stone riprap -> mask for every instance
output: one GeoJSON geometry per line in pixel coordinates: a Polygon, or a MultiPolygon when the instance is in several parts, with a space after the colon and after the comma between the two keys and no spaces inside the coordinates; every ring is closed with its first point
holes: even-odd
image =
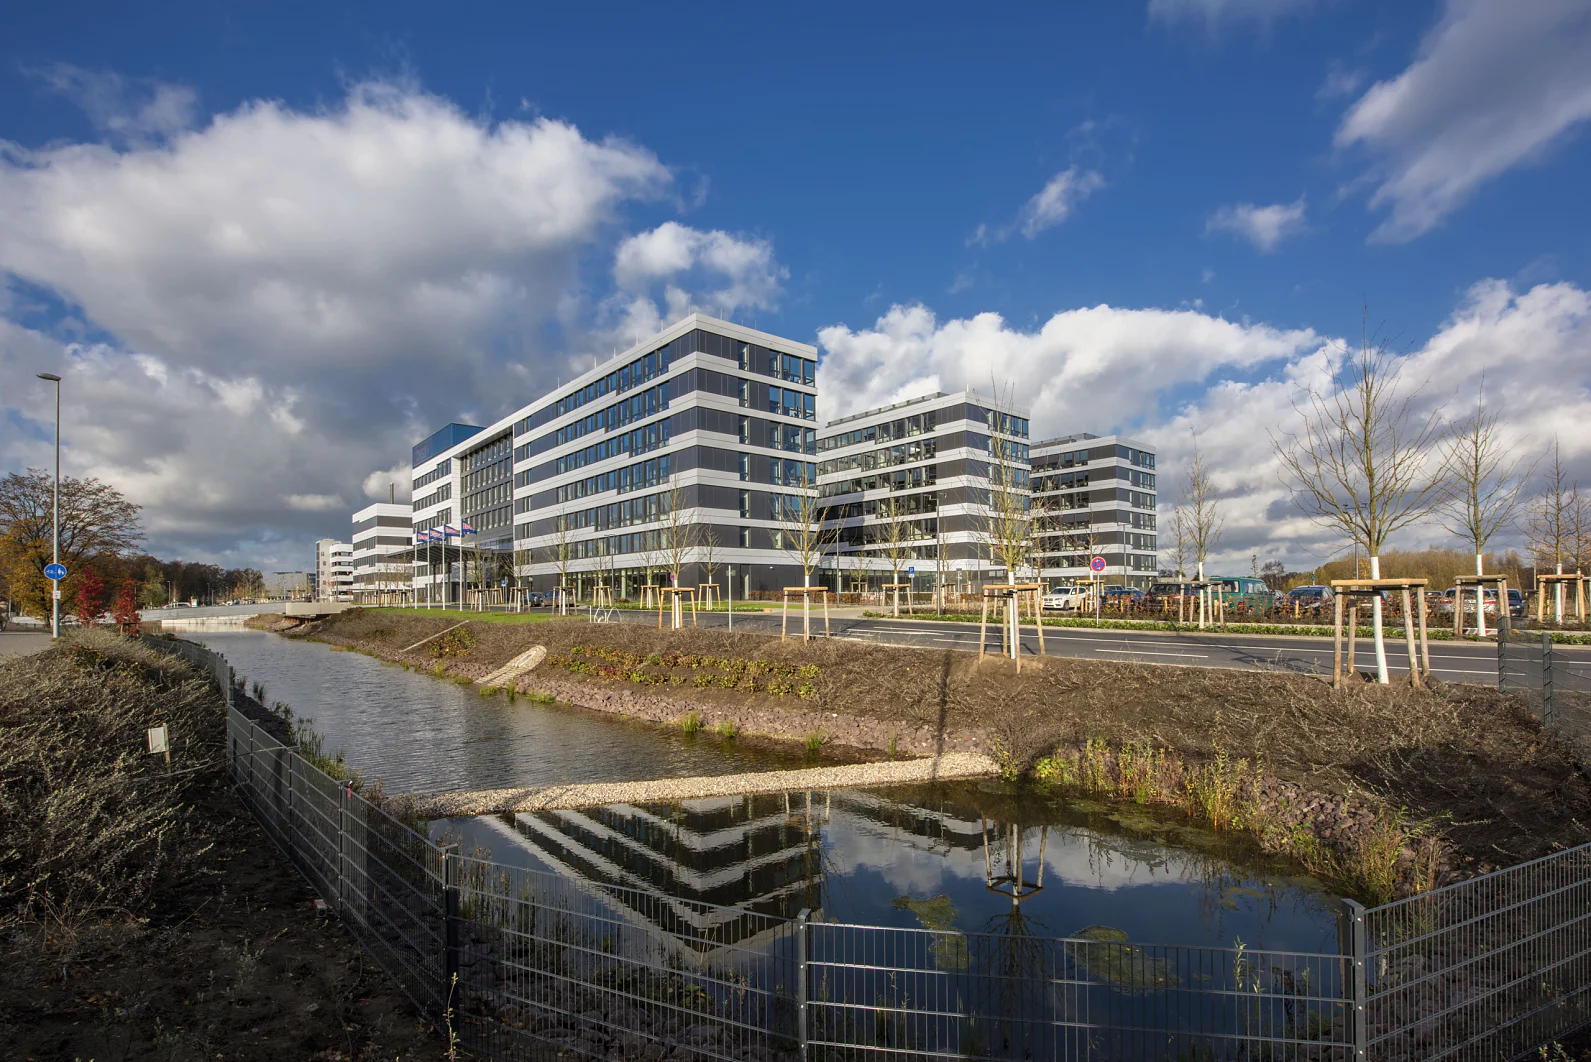
{"type": "Polygon", "coordinates": [[[993,759],[978,753],[950,753],[931,758],[792,770],[660,779],[636,782],[575,784],[532,788],[509,788],[441,794],[418,798],[418,812],[429,818],[472,816],[506,812],[523,812],[627,804],[648,804],[729,795],[743,795],[824,789],[844,789],[995,776],[1000,769],[993,759]]]}

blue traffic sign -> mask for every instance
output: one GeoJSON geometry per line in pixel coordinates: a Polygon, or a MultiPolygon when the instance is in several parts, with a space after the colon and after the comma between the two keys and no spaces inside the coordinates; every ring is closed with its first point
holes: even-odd
{"type": "Polygon", "coordinates": [[[908,575],[915,575],[915,567],[908,567],[907,572],[908,575]]]}
{"type": "Polygon", "coordinates": [[[68,574],[65,566],[58,563],[51,563],[45,567],[44,572],[45,576],[49,579],[57,581],[64,579],[68,574]]]}
{"type": "Polygon", "coordinates": [[[1090,561],[1090,565],[1091,570],[1097,573],[1103,572],[1107,568],[1107,563],[1105,558],[1101,556],[1095,556],[1090,561]]]}

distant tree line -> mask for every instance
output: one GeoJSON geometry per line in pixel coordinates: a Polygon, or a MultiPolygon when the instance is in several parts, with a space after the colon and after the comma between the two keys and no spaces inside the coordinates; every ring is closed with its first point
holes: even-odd
{"type": "MultiPolygon", "coordinates": [[[[263,574],[251,568],[226,569],[214,564],[160,559],[142,550],[144,532],[140,522],[140,507],[126,499],[116,488],[93,477],[65,477],[60,482],[60,560],[70,573],[62,585],[62,611],[95,620],[116,606],[124,612],[129,601],[144,608],[191,600],[205,602],[261,597],[265,592],[263,574]]],[[[50,612],[50,583],[44,572],[54,555],[53,478],[46,470],[31,469],[0,478],[0,597],[10,602],[13,611],[43,617],[50,612]]]]}

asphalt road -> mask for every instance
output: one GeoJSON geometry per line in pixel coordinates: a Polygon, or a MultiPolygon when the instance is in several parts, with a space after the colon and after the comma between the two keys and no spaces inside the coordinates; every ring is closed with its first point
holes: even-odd
{"type": "MultiPolygon", "coordinates": [[[[1044,628],[1045,650],[1048,654],[1080,658],[1194,666],[1268,670],[1329,676],[1334,664],[1331,638],[1243,634],[1044,628]]],[[[978,625],[895,619],[835,619],[831,623],[832,637],[883,644],[978,651],[978,625]]],[[[1497,677],[1497,650],[1494,643],[1459,643],[1431,641],[1429,647],[1433,675],[1447,681],[1495,684],[1497,677]]],[[[1558,646],[1554,649],[1555,663],[1563,665],[1569,685],[1591,690],[1591,647],[1558,646]]],[[[760,633],[777,633],[781,623],[778,614],[735,614],[734,627],[760,633]]],[[[1408,673],[1407,651],[1401,638],[1387,640],[1389,672],[1408,673]]],[[[1373,649],[1365,638],[1358,641],[1358,670],[1374,670],[1373,649]]],[[[1024,656],[1038,655],[1038,641],[1030,625],[1021,640],[1024,656]]],[[[618,612],[625,621],[656,623],[655,613],[618,612]]],[[[992,624],[987,636],[987,651],[1001,651],[1001,632],[992,624]]],[[[723,614],[701,614],[700,624],[724,627],[727,617],[723,614]]],[[[814,612],[814,631],[822,633],[821,613],[814,612]]],[[[799,620],[793,609],[790,619],[792,632],[799,630],[799,620]]]]}

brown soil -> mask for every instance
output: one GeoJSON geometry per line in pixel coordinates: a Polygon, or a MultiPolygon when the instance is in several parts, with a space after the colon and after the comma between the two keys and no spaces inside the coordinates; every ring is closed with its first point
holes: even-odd
{"type": "Polygon", "coordinates": [[[723,719],[747,730],[798,739],[818,728],[835,741],[882,749],[894,736],[902,753],[935,747],[987,749],[1021,770],[1057,747],[1100,738],[1114,745],[1146,741],[1195,760],[1224,754],[1262,763],[1279,779],[1314,793],[1375,795],[1435,824],[1475,869],[1514,863],[1591,840],[1591,788],[1560,741],[1546,733],[1516,698],[1485,687],[1439,683],[1431,693],[1369,684],[1334,693],[1324,681],[1308,676],[1055,658],[1024,662],[1019,676],[1009,661],[956,652],[817,640],[811,643],[708,629],[661,631],[644,624],[595,625],[570,619],[530,624],[470,623],[476,644],[463,656],[437,660],[423,647],[405,654],[397,651],[458,621],[356,609],[304,629],[313,637],[428,670],[441,665],[449,675],[479,679],[531,645],[543,644],[554,657],[580,644],[646,653],[674,651],[818,665],[813,697],[773,696],[669,685],[651,686],[576,674],[546,663],[519,684],[589,707],[675,721],[695,709],[709,726],[723,719]]]}
{"type": "MultiPolygon", "coordinates": [[[[190,717],[174,760],[180,789],[180,827],[165,837],[163,857],[146,891],[123,890],[123,910],[100,904],[90,914],[58,909],[58,920],[0,910],[0,1055],[21,1060],[226,1059],[265,1060],[439,1059],[446,1056],[445,1037],[433,1030],[334,920],[316,915],[312,893],[238,800],[224,777],[219,751],[224,724],[219,699],[209,691],[210,706],[190,717]]],[[[163,768],[145,756],[135,766],[163,778],[163,768]]],[[[17,679],[0,666],[0,694],[17,679]]],[[[71,860],[69,850],[51,860],[71,860]]]]}

